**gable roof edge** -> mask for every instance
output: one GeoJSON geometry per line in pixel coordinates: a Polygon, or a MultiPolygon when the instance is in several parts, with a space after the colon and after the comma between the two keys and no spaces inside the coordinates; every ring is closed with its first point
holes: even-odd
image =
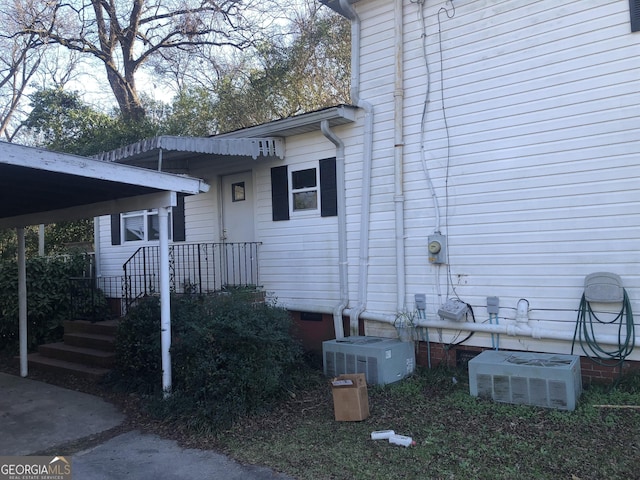
{"type": "Polygon", "coordinates": [[[331,127],[355,122],[355,118],[358,107],[347,104],[330,107],[316,111],[272,121],[267,123],[241,129],[217,135],[213,138],[251,138],[274,137],[286,137],[320,130],[320,126],[323,121],[328,121],[331,127]]]}

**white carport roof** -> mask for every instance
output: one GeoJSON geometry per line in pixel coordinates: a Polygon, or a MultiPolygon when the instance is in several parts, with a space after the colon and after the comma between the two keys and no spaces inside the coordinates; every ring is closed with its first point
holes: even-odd
{"type": "Polygon", "coordinates": [[[164,200],[169,192],[195,194],[208,191],[208,185],[199,179],[154,171],[135,167],[49,151],[41,149],[0,142],[0,228],[18,227],[65,220],[91,217],[105,214],[170,205],[164,200]]]}
{"type": "Polygon", "coordinates": [[[124,165],[7,143],[0,141],[0,228],[16,227],[18,231],[18,283],[20,338],[20,354],[21,376],[27,376],[27,301],[24,240],[24,226],[66,220],[84,218],[133,210],[157,208],[159,213],[161,328],[162,350],[163,390],[171,390],[170,334],[170,313],[168,239],[168,208],[175,205],[177,193],[196,194],[207,191],[209,186],[201,180],[124,165]]]}

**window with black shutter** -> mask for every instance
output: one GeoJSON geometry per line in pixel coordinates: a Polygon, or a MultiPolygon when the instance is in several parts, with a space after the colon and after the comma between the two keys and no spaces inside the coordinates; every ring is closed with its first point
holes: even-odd
{"type": "Polygon", "coordinates": [[[629,0],[630,18],[631,31],[636,32],[640,31],[640,0],[629,0]]]}
{"type": "Polygon", "coordinates": [[[336,170],[336,158],[321,159],[317,164],[309,164],[295,168],[284,166],[271,168],[272,202],[272,221],[290,220],[291,216],[306,216],[318,214],[323,217],[337,216],[337,193],[336,170]]]}
{"type": "Polygon", "coordinates": [[[273,221],[278,221],[289,220],[289,203],[288,180],[288,170],[287,166],[279,166],[271,169],[272,201],[272,217],[273,221]]]}

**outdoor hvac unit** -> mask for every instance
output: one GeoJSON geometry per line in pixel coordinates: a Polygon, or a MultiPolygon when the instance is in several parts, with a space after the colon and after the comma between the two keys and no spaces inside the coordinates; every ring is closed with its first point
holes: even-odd
{"type": "Polygon", "coordinates": [[[395,382],[414,372],[415,366],[415,357],[414,344],[410,342],[402,342],[396,339],[364,336],[353,336],[342,339],[323,341],[324,374],[331,377],[335,377],[343,374],[364,373],[368,384],[384,385],[395,382]]]}
{"type": "Polygon", "coordinates": [[[496,401],[517,404],[524,404],[568,410],[574,410],[582,389],[580,362],[578,356],[569,355],[497,351],[485,351],[468,362],[470,390],[471,395],[492,399],[496,401]]]}

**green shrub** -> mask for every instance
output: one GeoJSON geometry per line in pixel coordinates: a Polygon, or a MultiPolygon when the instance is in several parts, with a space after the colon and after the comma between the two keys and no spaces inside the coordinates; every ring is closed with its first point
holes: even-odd
{"type": "MultiPolygon", "coordinates": [[[[172,357],[173,389],[171,397],[153,404],[154,411],[168,420],[179,421],[194,429],[211,431],[228,426],[239,416],[266,409],[291,389],[301,360],[301,350],[290,334],[291,320],[286,310],[266,303],[255,303],[243,291],[224,295],[175,297],[172,301],[172,357]]],[[[158,392],[161,385],[160,348],[160,311],[157,299],[151,298],[146,300],[121,322],[117,343],[117,365],[113,378],[119,384],[143,393],[158,392]]]]}
{"type": "MultiPolygon", "coordinates": [[[[40,257],[28,259],[26,263],[27,299],[28,315],[27,313],[28,348],[32,349],[40,344],[58,340],[62,338],[63,331],[62,322],[68,319],[70,312],[69,292],[70,286],[70,277],[82,275],[85,264],[83,257],[78,255],[64,258],[44,258],[40,257]]],[[[0,350],[17,351],[19,334],[18,279],[18,270],[16,261],[5,260],[0,262],[0,350]]]]}
{"type": "Polygon", "coordinates": [[[160,304],[157,297],[146,297],[128,312],[127,316],[119,322],[115,345],[116,359],[116,365],[107,380],[120,388],[141,393],[148,394],[158,390],[161,386],[162,371],[160,362],[161,358],[160,309],[160,304]]]}

